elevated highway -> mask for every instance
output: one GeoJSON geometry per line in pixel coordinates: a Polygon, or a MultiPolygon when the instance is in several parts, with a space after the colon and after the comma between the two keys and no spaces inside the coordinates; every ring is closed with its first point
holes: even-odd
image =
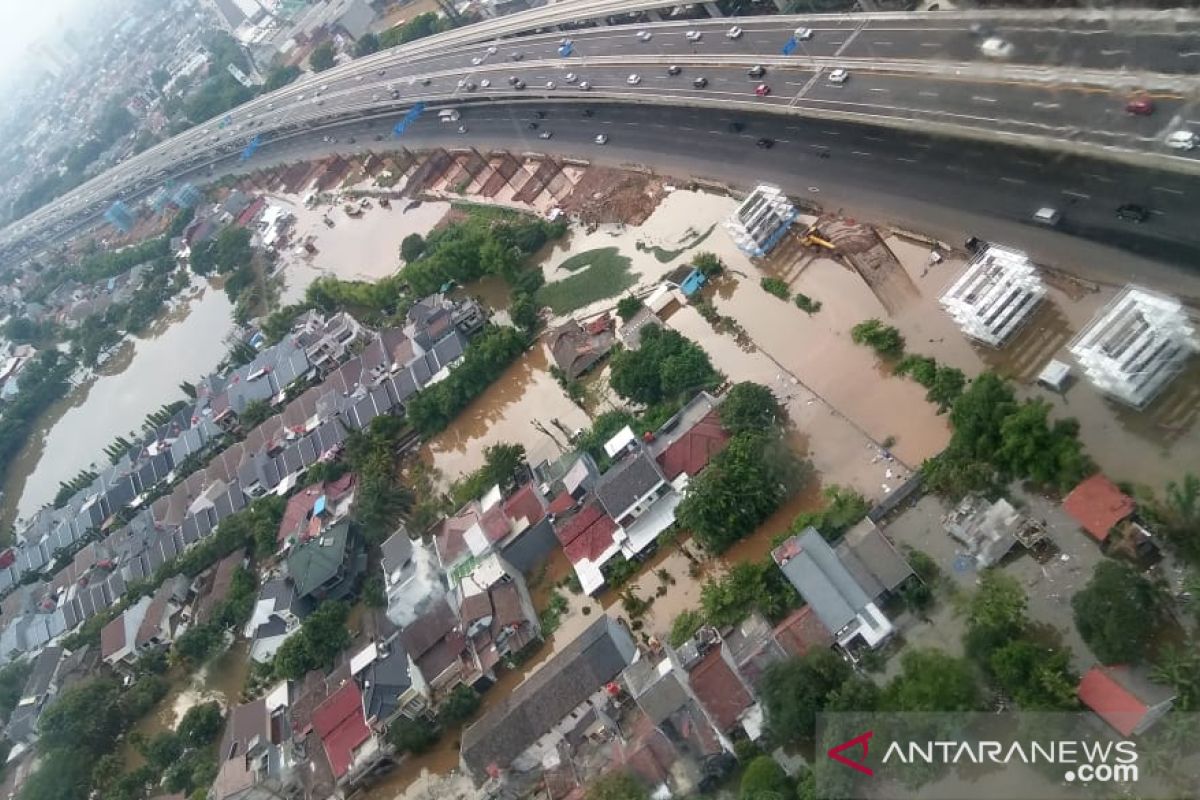
{"type": "Polygon", "coordinates": [[[124,162],[0,233],[0,247],[48,231],[53,235],[99,214],[116,196],[133,197],[187,169],[242,148],[252,136],[260,135],[268,151],[274,138],[321,125],[408,108],[416,102],[473,104],[542,98],[591,103],[611,102],[769,112],[786,118],[809,117],[1029,146],[1188,173],[1200,170],[1199,153],[1165,150],[1162,139],[1174,130],[1200,130],[1196,74],[1200,68],[1200,13],[954,13],[791,16],[606,24],[615,15],[655,9],[653,2],[603,1],[559,4],[467,27],[369,56],[302,80],[231,111],[226,127],[211,120],[124,162]],[[983,59],[976,24],[1012,43],[1011,53],[1001,62],[983,59]],[[1158,109],[1152,117],[1125,114],[1125,100],[1134,95],[1152,98],[1158,109]],[[748,68],[762,64],[771,94],[757,97],[748,68]],[[814,31],[786,56],[780,52],[796,27],[814,31]],[[572,26],[569,57],[557,53],[563,33],[543,30],[572,26]],[[840,85],[828,79],[834,69],[848,69],[851,78],[840,85]],[[665,74],[671,63],[683,68],[678,76],[665,74]],[[521,78],[526,88],[514,89],[508,79],[521,78]],[[742,30],[736,39],[727,35],[734,24],[742,30]],[[701,89],[691,83],[698,76],[708,81],[701,89]],[[635,86],[627,82],[634,72],[642,78],[635,86]],[[687,31],[699,32],[699,41],[689,41],[687,31]]]}

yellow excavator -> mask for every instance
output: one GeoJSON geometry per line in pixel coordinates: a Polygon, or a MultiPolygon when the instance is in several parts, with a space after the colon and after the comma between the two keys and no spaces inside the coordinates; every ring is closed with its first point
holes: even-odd
{"type": "Polygon", "coordinates": [[[800,244],[804,246],[817,246],[832,250],[837,250],[836,246],[831,242],[822,236],[820,232],[815,225],[806,230],[800,239],[800,244]]]}

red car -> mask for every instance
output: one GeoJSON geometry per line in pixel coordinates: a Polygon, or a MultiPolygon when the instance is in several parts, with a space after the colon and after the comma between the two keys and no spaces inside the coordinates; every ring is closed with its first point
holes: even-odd
{"type": "Polygon", "coordinates": [[[770,87],[765,84],[759,84],[755,89],[755,94],[759,97],[764,97],[770,94],[770,87]]]}
{"type": "Polygon", "coordinates": [[[1154,103],[1150,98],[1140,97],[1129,100],[1125,108],[1126,112],[1133,115],[1146,116],[1152,115],[1154,111],[1154,103]]]}

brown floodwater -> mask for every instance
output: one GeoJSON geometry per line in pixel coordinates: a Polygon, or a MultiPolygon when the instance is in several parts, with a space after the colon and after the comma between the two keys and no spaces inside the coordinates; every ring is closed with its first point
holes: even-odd
{"type": "Polygon", "coordinates": [[[178,384],[185,380],[194,380],[215,368],[227,351],[224,339],[232,323],[231,307],[223,290],[206,284],[197,284],[142,336],[131,337],[93,379],[85,382],[49,409],[38,428],[10,466],[5,479],[2,524],[5,529],[16,516],[27,517],[54,498],[60,481],[68,480],[84,468],[104,460],[103,448],[119,435],[139,430],[145,416],[167,403],[184,398],[178,384]]]}

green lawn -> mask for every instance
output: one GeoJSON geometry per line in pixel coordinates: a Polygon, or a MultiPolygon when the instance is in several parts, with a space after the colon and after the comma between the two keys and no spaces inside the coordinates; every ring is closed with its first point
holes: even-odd
{"type": "Polygon", "coordinates": [[[636,278],[629,272],[630,259],[620,254],[617,247],[606,247],[587,251],[568,258],[557,267],[556,272],[560,269],[573,273],[568,277],[545,285],[537,291],[536,298],[539,304],[550,307],[555,314],[565,314],[605,298],[616,296],[636,283],[636,278]]]}

